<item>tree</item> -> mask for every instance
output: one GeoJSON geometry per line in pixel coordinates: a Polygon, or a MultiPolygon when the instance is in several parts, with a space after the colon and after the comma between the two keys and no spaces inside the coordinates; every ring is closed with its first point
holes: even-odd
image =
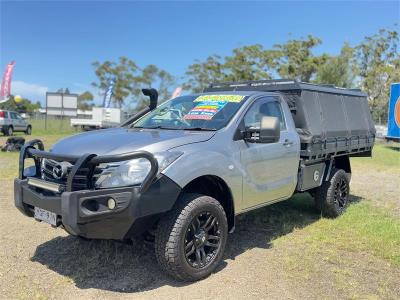
{"type": "Polygon", "coordinates": [[[85,110],[87,110],[93,107],[93,103],[90,102],[94,99],[92,92],[86,91],[85,92],[79,95],[78,98],[78,109],[85,110]]]}
{"type": "Polygon", "coordinates": [[[356,75],[356,68],[354,58],[354,54],[355,50],[346,43],[342,48],[340,55],[336,56],[331,56],[327,58],[326,62],[317,69],[316,77],[315,82],[322,84],[332,84],[338,87],[350,88],[354,86],[354,82],[356,75]]]}
{"type": "Polygon", "coordinates": [[[198,61],[188,67],[186,73],[185,73],[187,80],[184,85],[184,89],[189,89],[195,92],[200,92],[212,82],[235,81],[242,81],[268,79],[272,78],[276,64],[276,60],[278,51],[274,50],[264,50],[261,44],[256,44],[233,49],[232,55],[221,58],[220,56],[216,55],[209,56],[204,62],[198,61]]]}
{"type": "Polygon", "coordinates": [[[286,78],[295,79],[306,82],[310,82],[313,77],[321,66],[327,61],[328,57],[325,53],[317,57],[312,53],[312,49],[321,44],[321,39],[308,35],[307,39],[291,40],[288,41],[284,44],[278,44],[273,47],[277,50],[276,60],[277,72],[281,78],[286,78]]]}
{"type": "Polygon", "coordinates": [[[142,69],[136,65],[136,63],[126,57],[120,57],[117,63],[112,61],[106,61],[102,63],[94,62],[93,65],[96,69],[95,71],[98,81],[91,84],[105,92],[108,86],[110,77],[116,78],[115,82],[113,96],[113,102],[119,107],[126,103],[126,101],[134,97],[133,101],[136,108],[143,107],[144,98],[140,90],[144,87],[158,87],[161,101],[168,98],[170,93],[170,88],[174,83],[174,78],[167,72],[158,68],[154,65],[148,65],[142,69]]]}
{"type": "Polygon", "coordinates": [[[40,102],[32,103],[29,99],[23,98],[21,102],[17,103],[14,101],[14,97],[15,96],[11,95],[10,100],[4,103],[0,104],[0,109],[15,111],[19,112],[20,113],[32,113],[37,109],[41,107],[41,106],[40,102]]]}
{"type": "Polygon", "coordinates": [[[381,29],[378,34],[366,37],[356,48],[356,56],[358,71],[358,75],[360,78],[360,87],[367,93],[374,120],[380,123],[387,120],[387,116],[389,96],[390,83],[400,81],[400,56],[398,47],[399,39],[399,35],[397,31],[393,31],[381,29]]]}
{"type": "Polygon", "coordinates": [[[189,89],[196,93],[200,92],[212,82],[219,81],[223,81],[226,76],[224,73],[224,63],[219,55],[212,55],[207,58],[205,62],[198,61],[193,64],[188,66],[187,70],[185,73],[187,79],[183,86],[184,89],[189,89]]]}
{"type": "Polygon", "coordinates": [[[116,79],[113,95],[113,102],[119,107],[121,107],[125,99],[132,94],[135,94],[137,89],[135,77],[137,76],[138,66],[131,60],[126,57],[119,57],[118,63],[111,61],[106,61],[102,63],[97,61],[92,64],[96,68],[95,73],[98,78],[98,82],[93,82],[92,85],[100,89],[104,93],[108,86],[110,78],[113,77],[116,79]]]}
{"type": "Polygon", "coordinates": [[[272,49],[264,49],[262,45],[258,44],[240,47],[232,50],[232,55],[222,58],[216,55],[210,56],[203,62],[198,61],[189,66],[185,74],[188,79],[183,88],[190,89],[195,92],[201,92],[210,82],[233,81],[241,81],[270,79],[277,75],[284,78],[289,78],[298,79],[302,81],[310,81],[315,75],[319,67],[325,63],[328,58],[326,54],[316,56],[312,53],[312,49],[321,43],[319,39],[309,35],[307,39],[291,40],[284,44],[275,45],[272,49]]]}
{"type": "Polygon", "coordinates": [[[233,55],[225,58],[224,68],[226,71],[226,80],[231,81],[242,81],[255,80],[268,79],[272,78],[272,73],[275,63],[277,52],[273,50],[264,50],[261,44],[256,44],[254,45],[233,49],[233,55]]]}
{"type": "Polygon", "coordinates": [[[170,95],[170,88],[174,83],[174,77],[167,72],[158,68],[157,66],[151,64],[147,66],[141,70],[142,73],[138,80],[142,87],[152,87],[157,89],[159,94],[159,99],[167,99],[170,95]]]}

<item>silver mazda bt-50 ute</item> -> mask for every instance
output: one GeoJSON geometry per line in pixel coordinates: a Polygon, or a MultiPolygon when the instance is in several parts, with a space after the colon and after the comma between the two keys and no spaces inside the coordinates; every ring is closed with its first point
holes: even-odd
{"type": "Polygon", "coordinates": [[[70,234],[90,239],[105,239],[128,240],[136,235],[153,234],[156,257],[161,267],[175,278],[191,281],[201,279],[213,272],[222,259],[229,232],[234,231],[236,215],[290,198],[293,194],[307,191],[315,198],[316,206],[324,216],[335,217],[341,214],[349,203],[350,156],[371,156],[375,133],[365,94],[358,90],[321,86],[289,80],[265,81],[213,84],[203,93],[178,97],[163,103],[157,107],[157,92],[153,89],[142,90],[150,99],[150,105],[118,128],[82,133],[60,140],[47,153],[41,140],[36,140],[26,143],[20,154],[19,177],[15,181],[15,205],[25,215],[64,229],[70,234]],[[30,167],[25,167],[25,160],[34,160],[30,167]]]}

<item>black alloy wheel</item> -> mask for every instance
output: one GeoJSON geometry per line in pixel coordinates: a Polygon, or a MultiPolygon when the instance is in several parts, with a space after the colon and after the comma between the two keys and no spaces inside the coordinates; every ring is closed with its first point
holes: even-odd
{"type": "Polygon", "coordinates": [[[216,217],[210,212],[202,212],[194,217],[191,222],[186,231],[185,242],[185,254],[187,262],[194,268],[200,269],[209,265],[215,258],[220,246],[221,234],[219,227],[219,223],[216,217]]]}
{"type": "Polygon", "coordinates": [[[346,207],[348,199],[348,186],[347,182],[344,178],[340,178],[340,179],[336,184],[334,192],[334,200],[336,205],[338,205],[338,208],[342,210],[346,207]]]}

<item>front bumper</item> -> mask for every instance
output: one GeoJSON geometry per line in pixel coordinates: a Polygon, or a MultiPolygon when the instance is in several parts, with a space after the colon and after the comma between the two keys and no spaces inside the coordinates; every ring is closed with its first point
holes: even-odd
{"type": "Polygon", "coordinates": [[[28,185],[27,179],[15,179],[14,188],[15,206],[26,216],[33,217],[34,207],[38,207],[57,214],[57,226],[63,226],[70,234],[96,239],[110,239],[123,240],[142,233],[148,229],[157,221],[161,214],[171,209],[179,195],[181,191],[180,187],[166,176],[161,176],[154,181],[146,192],[141,195],[139,187],[118,188],[99,190],[85,190],[70,192],[65,192],[60,195],[49,195],[44,191],[28,185]],[[117,206],[111,211],[105,204],[109,198],[116,200],[117,206]],[[87,204],[94,201],[99,202],[99,209],[95,211],[90,210],[91,206],[87,204]]]}
{"type": "Polygon", "coordinates": [[[14,192],[15,206],[26,216],[33,217],[35,206],[57,214],[57,226],[63,226],[67,232],[88,238],[101,239],[112,239],[123,240],[139,234],[150,228],[159,219],[160,215],[166,212],[172,208],[181,191],[180,187],[169,178],[163,175],[156,176],[158,167],[157,162],[149,152],[140,151],[113,156],[97,156],[93,154],[80,157],[65,156],[43,151],[43,144],[39,139],[27,143],[21,151],[19,166],[19,177],[14,182],[14,192]],[[141,185],[106,189],[94,189],[90,184],[90,178],[93,168],[100,163],[120,161],[145,156],[151,163],[151,170],[141,185]],[[66,184],[60,192],[52,192],[45,188],[32,185],[28,183],[31,178],[40,179],[40,163],[42,158],[49,158],[58,161],[69,161],[75,163],[68,175],[66,184]],[[24,162],[26,158],[33,158],[36,165],[24,170],[24,162]],[[111,197],[116,203],[116,208],[108,209],[107,202],[111,197]]]}

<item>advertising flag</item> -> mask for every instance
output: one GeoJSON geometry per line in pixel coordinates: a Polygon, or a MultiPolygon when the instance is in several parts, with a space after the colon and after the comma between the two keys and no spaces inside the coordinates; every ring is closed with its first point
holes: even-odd
{"type": "Polygon", "coordinates": [[[6,67],[3,77],[1,85],[0,94],[0,103],[7,101],[10,95],[11,91],[11,82],[12,74],[14,67],[15,63],[16,62],[12,61],[6,67]]]}
{"type": "Polygon", "coordinates": [[[105,107],[109,107],[111,102],[112,94],[113,96],[113,91],[115,83],[115,78],[111,78],[109,82],[109,84],[105,93],[105,94],[103,102],[103,106],[105,107]],[[105,106],[106,105],[108,106],[105,106]]]}

